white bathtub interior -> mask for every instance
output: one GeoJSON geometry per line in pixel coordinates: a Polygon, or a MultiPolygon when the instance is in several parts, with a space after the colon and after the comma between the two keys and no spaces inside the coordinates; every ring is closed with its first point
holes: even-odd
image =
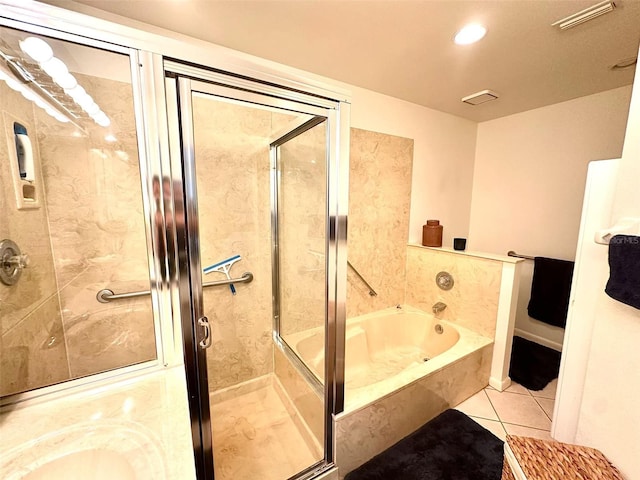
{"type": "MultiPolygon", "coordinates": [[[[473,352],[491,344],[493,340],[454,323],[436,318],[432,315],[408,305],[402,305],[367,314],[347,320],[346,331],[345,374],[345,411],[352,411],[376,400],[420,378],[437,371],[473,352]]],[[[287,342],[319,381],[323,381],[323,332],[318,329],[312,329],[286,336],[287,342]]]]}

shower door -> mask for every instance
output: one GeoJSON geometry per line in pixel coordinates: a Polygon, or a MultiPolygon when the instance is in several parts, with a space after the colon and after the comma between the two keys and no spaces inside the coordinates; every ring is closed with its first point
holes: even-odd
{"type": "Polygon", "coordinates": [[[182,304],[185,354],[199,476],[218,480],[259,478],[266,479],[307,478],[330,467],[333,461],[332,416],[341,405],[335,374],[336,322],[344,302],[336,300],[338,233],[344,233],[336,214],[330,216],[332,199],[337,201],[338,193],[331,190],[330,173],[337,170],[337,115],[332,103],[295,93],[307,103],[293,101],[289,92],[281,93],[271,87],[269,96],[260,91],[263,86],[243,81],[242,87],[221,84],[231,79],[171,63],[165,68],[175,70],[166,80],[169,106],[170,131],[181,132],[171,139],[172,165],[182,172],[184,207],[184,259],[179,267],[190,281],[182,290],[188,301],[182,304]],[[328,373],[326,387],[320,391],[307,381],[289,350],[284,349],[275,330],[283,307],[288,318],[314,319],[314,326],[322,329],[323,378],[328,373]],[[316,265],[311,272],[306,265],[316,265]]]}

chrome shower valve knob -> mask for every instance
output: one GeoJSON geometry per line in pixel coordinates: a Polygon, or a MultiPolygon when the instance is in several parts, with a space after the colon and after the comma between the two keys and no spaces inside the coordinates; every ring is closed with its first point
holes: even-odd
{"type": "Polygon", "coordinates": [[[6,285],[14,285],[19,279],[23,269],[29,265],[30,261],[27,255],[22,254],[17,244],[9,239],[0,240],[0,281],[6,285]]]}
{"type": "Polygon", "coordinates": [[[3,260],[3,267],[6,265],[12,266],[18,268],[27,268],[30,262],[29,256],[25,254],[17,255],[11,257],[7,260],[3,260]]]}

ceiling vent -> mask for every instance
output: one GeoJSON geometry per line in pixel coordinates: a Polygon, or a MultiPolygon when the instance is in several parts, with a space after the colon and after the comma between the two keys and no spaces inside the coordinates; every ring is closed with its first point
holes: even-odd
{"type": "Polygon", "coordinates": [[[496,99],[500,96],[496,92],[489,90],[482,90],[484,91],[477,92],[461,99],[463,102],[472,105],[477,105],[491,101],[496,99]]]}
{"type": "Polygon", "coordinates": [[[552,26],[558,26],[561,30],[565,30],[591,20],[605,14],[613,11],[616,7],[615,2],[607,0],[599,3],[569,16],[559,20],[552,24],[552,26]]]}

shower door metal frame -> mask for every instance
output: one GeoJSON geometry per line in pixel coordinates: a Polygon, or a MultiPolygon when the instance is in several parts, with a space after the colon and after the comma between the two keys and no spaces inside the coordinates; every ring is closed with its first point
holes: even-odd
{"type": "Polygon", "coordinates": [[[196,469],[199,479],[214,479],[213,452],[205,351],[198,344],[201,336],[197,320],[204,315],[202,302],[195,155],[193,134],[192,95],[198,93],[327,118],[328,134],[327,203],[326,280],[325,387],[324,391],[325,419],[324,459],[300,473],[296,478],[308,478],[333,467],[335,458],[333,419],[344,408],[344,334],[346,290],[346,240],[348,189],[348,172],[349,104],[342,101],[314,95],[253,79],[183,64],[173,61],[164,61],[164,71],[166,79],[168,119],[170,125],[177,122],[181,132],[169,132],[180,144],[181,156],[171,155],[172,177],[176,182],[179,176],[182,187],[173,193],[184,198],[183,216],[176,219],[179,257],[180,283],[180,308],[182,320],[185,366],[188,386],[196,469]],[[187,242],[181,246],[181,239],[187,242]]]}

